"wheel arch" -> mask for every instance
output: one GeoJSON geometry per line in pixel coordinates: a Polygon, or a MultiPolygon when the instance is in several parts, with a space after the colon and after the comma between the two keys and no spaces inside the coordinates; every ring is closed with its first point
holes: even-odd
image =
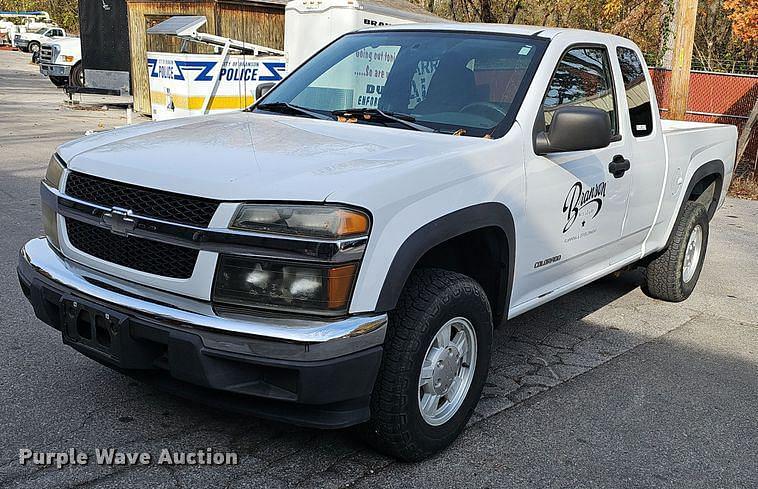
{"type": "MultiPolygon", "coordinates": [[[[674,223],[681,218],[684,212],[687,202],[692,201],[700,201],[706,209],[709,222],[713,217],[717,209],[723,191],[723,187],[725,166],[722,160],[716,159],[707,162],[700,166],[693,174],[689,181],[683,198],[679,205],[678,211],[674,223]]],[[[673,228],[667,241],[667,247],[672,239],[673,228]]]]}
{"type": "MultiPolygon", "coordinates": [[[[399,248],[392,261],[383,283],[376,306],[376,311],[389,311],[395,308],[401,293],[412,271],[446,246],[459,246],[458,241],[474,236],[487,241],[488,248],[492,248],[494,263],[497,267],[489,287],[482,284],[488,292],[493,312],[494,324],[498,325],[498,319],[507,317],[512,288],[515,265],[515,227],[512,213],[504,204],[491,202],[469,206],[438,218],[426,224],[411,234],[399,248]]],[[[461,272],[460,268],[448,270],[461,272]]]]}

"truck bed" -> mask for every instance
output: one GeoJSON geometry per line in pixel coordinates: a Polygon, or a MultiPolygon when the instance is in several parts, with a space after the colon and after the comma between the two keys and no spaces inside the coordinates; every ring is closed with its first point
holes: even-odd
{"type": "Polygon", "coordinates": [[[662,129],[667,148],[670,161],[670,168],[674,169],[679,168],[686,172],[691,162],[696,161],[702,163],[716,159],[721,160],[724,164],[725,179],[731,175],[734,165],[737,137],[737,131],[735,126],[727,124],[709,123],[685,121],[661,120],[662,129]]]}

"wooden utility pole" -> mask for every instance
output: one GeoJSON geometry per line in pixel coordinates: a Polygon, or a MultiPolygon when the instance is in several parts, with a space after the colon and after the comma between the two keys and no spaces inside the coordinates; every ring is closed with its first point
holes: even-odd
{"type": "Polygon", "coordinates": [[[694,41],[695,29],[698,6],[698,0],[678,0],[677,9],[674,16],[674,39],[671,80],[669,92],[669,110],[668,119],[684,119],[687,105],[687,98],[689,90],[690,73],[694,41]]]}

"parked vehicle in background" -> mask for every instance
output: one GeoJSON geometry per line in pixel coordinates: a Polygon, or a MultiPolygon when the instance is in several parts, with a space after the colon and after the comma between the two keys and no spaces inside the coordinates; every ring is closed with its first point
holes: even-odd
{"type": "Polygon", "coordinates": [[[674,302],[686,300],[696,287],[706,254],[710,220],[723,203],[733,174],[737,136],[734,125],[662,121],[641,50],[627,39],[603,33],[554,28],[488,24],[414,24],[346,33],[302,64],[245,112],[125,127],[62,145],[52,157],[41,190],[45,237],[31,240],[20,251],[18,271],[21,288],[40,319],[61,332],[63,341],[85,355],[135,377],[213,404],[308,426],[337,428],[360,424],[369,443],[402,460],[421,460],[448,446],[468,424],[488,375],[494,326],[615,271],[631,266],[645,269],[644,291],[651,297],[674,302]]]}
{"type": "Polygon", "coordinates": [[[52,27],[49,14],[44,11],[0,11],[0,45],[5,44],[9,44],[15,48],[15,36],[17,34],[46,27],[52,27]]]}
{"type": "Polygon", "coordinates": [[[40,73],[49,77],[53,84],[59,87],[67,85],[79,87],[84,86],[84,71],[82,67],[81,45],[79,37],[64,37],[51,42],[46,42],[42,44],[40,51],[40,73]]]}
{"type": "Polygon", "coordinates": [[[15,34],[17,29],[16,25],[12,22],[4,19],[0,19],[0,45],[12,45],[15,34]]]}
{"type": "Polygon", "coordinates": [[[64,29],[56,26],[50,27],[43,27],[21,33],[17,33],[14,37],[16,47],[25,52],[38,53],[42,43],[53,39],[65,37],[66,33],[64,29]]]}

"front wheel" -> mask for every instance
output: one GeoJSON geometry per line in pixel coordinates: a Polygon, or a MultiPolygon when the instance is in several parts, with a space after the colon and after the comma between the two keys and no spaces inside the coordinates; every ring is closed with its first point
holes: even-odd
{"type": "Polygon", "coordinates": [[[28,48],[28,52],[30,52],[34,54],[38,53],[40,50],[40,44],[36,42],[33,42],[29,44],[28,48]]]}
{"type": "Polygon", "coordinates": [[[420,461],[447,447],[462,432],[478,401],[488,373],[493,326],[490,306],[486,294],[478,283],[465,275],[437,269],[416,270],[411,276],[394,311],[390,315],[390,324],[381,368],[371,399],[372,419],[365,428],[367,441],[381,451],[404,461],[420,461]]]}
{"type": "Polygon", "coordinates": [[[69,85],[75,87],[85,87],[84,69],[80,61],[71,68],[69,76],[69,85]]]}

